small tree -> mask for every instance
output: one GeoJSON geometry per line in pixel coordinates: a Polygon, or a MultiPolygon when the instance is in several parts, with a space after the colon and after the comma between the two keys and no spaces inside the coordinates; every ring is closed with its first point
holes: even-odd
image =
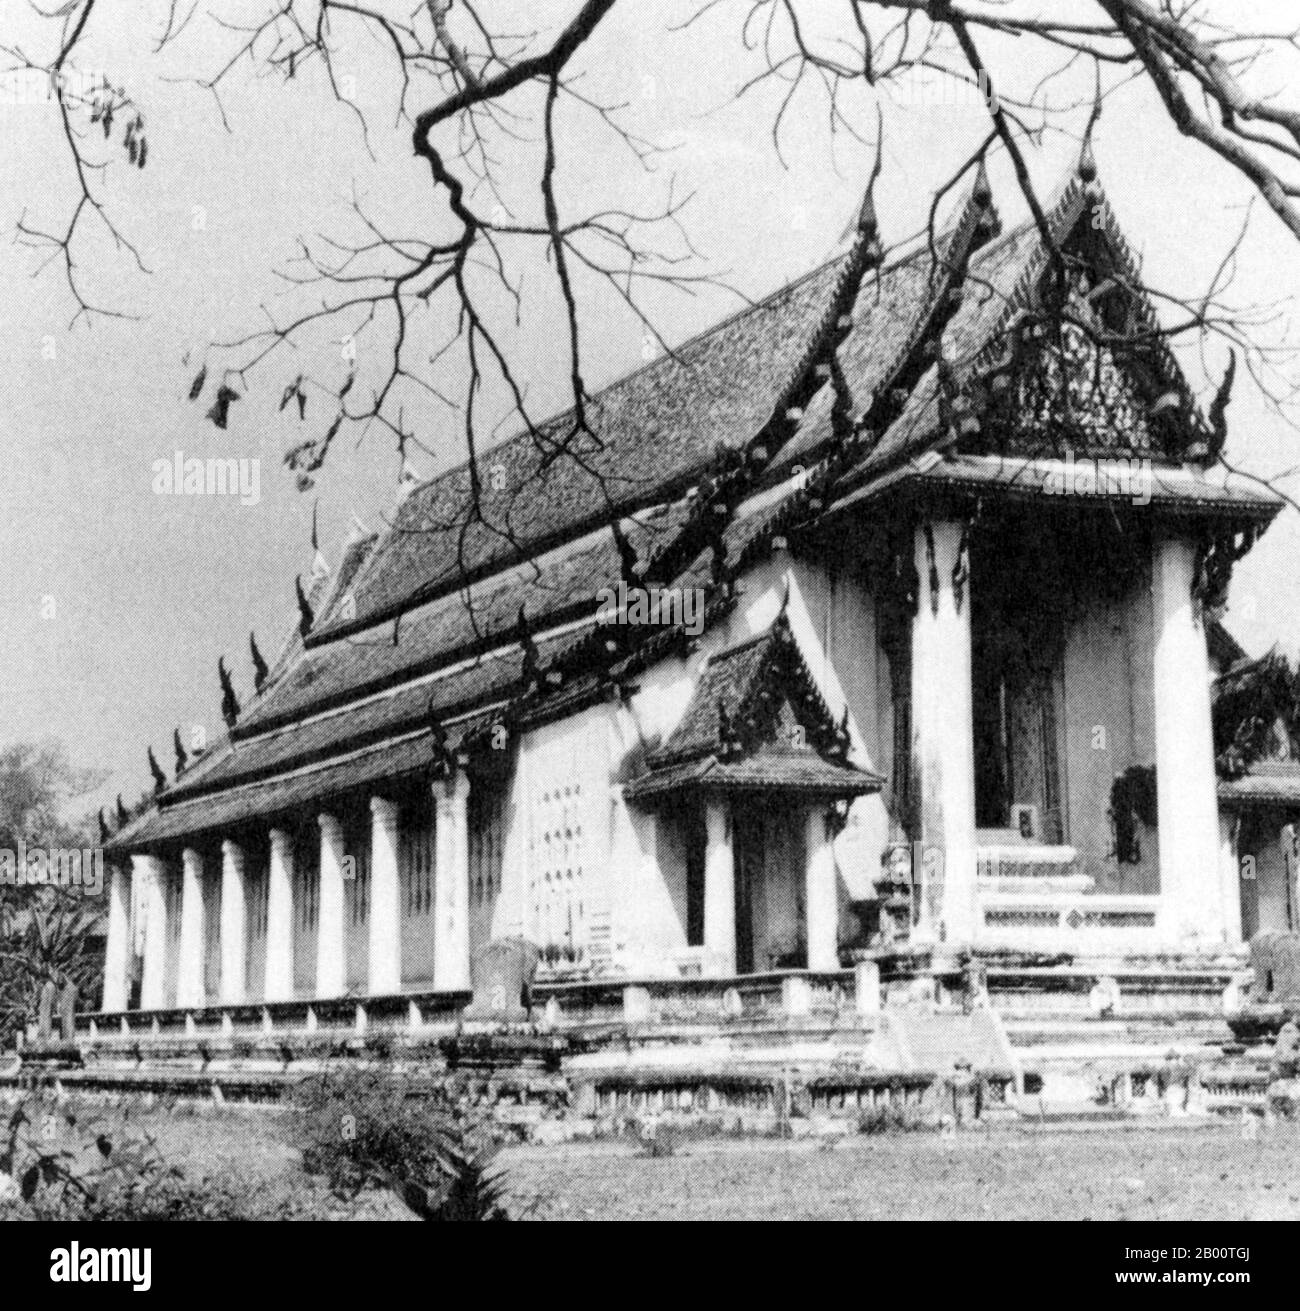
{"type": "Polygon", "coordinates": [[[491,1169],[491,1149],[478,1141],[475,1127],[445,1105],[411,1097],[403,1079],[388,1071],[345,1068],[327,1072],[303,1083],[297,1096],[304,1167],[311,1173],[324,1175],[337,1195],[351,1199],[371,1185],[390,1190],[416,1215],[425,1220],[507,1220],[501,1177],[491,1169]]]}
{"type": "MultiPolygon", "coordinates": [[[[41,988],[48,981],[60,989],[71,982],[82,999],[98,996],[102,971],[101,921],[102,897],[88,898],[81,892],[53,886],[0,885],[0,1047],[11,1045],[15,1033],[36,1015],[41,988]]],[[[62,743],[17,743],[0,749],[0,848],[15,852],[21,840],[28,847],[88,849],[91,843],[86,824],[65,819],[69,806],[101,780],[96,772],[73,766],[62,743]]]]}

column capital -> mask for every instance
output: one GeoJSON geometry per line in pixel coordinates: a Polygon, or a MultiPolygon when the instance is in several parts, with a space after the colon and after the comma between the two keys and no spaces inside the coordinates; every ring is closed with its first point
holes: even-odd
{"type": "Polygon", "coordinates": [[[204,863],[201,853],[195,848],[187,846],[182,851],[182,863],[185,868],[197,868],[201,873],[204,863]]]}
{"type": "Polygon", "coordinates": [[[434,786],[435,798],[439,806],[452,807],[467,800],[470,784],[469,774],[464,769],[456,769],[451,771],[443,778],[437,781],[434,786]]]}
{"type": "Polygon", "coordinates": [[[398,822],[399,808],[396,803],[382,796],[376,795],[370,798],[369,805],[372,816],[376,822],[385,826],[396,826],[398,822]]]}
{"type": "Polygon", "coordinates": [[[272,827],[268,832],[269,842],[272,849],[276,854],[281,855],[291,853],[293,845],[293,835],[283,829],[272,827]]]}
{"type": "Polygon", "coordinates": [[[332,839],[337,838],[342,832],[341,820],[333,813],[321,811],[316,817],[318,825],[323,833],[332,839]]]}
{"type": "Polygon", "coordinates": [[[224,858],[230,859],[238,861],[242,861],[244,854],[243,847],[238,843],[231,839],[226,839],[222,841],[221,847],[222,853],[224,858]]]}

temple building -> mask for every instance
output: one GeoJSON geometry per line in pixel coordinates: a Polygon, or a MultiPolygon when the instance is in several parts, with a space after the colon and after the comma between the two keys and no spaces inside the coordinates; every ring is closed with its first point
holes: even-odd
{"type": "Polygon", "coordinates": [[[1171,353],[1087,153],[1038,221],[1004,231],[982,170],[949,230],[909,253],[885,257],[869,201],[848,252],[594,396],[584,434],[565,415],[429,482],[405,488],[391,529],[350,540],[335,568],[302,594],[299,629],[244,700],[226,683],[227,736],[182,767],[107,843],[112,868],[104,1013],[425,994],[467,997],[476,953],[494,940],[535,943],[542,983],[829,975],[860,961],[938,952],[996,959],[1209,959],[1230,954],[1296,896],[1287,862],[1258,861],[1245,888],[1238,861],[1246,784],[1219,786],[1211,680],[1241,659],[1218,624],[1233,567],[1279,510],[1280,498],[1222,465],[1227,385],[1203,413],[1171,353]]]}

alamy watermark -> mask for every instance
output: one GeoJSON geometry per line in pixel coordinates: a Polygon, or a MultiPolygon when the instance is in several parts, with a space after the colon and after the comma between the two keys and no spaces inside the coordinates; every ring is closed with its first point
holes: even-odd
{"type": "Polygon", "coordinates": [[[34,106],[54,103],[61,91],[64,101],[73,104],[87,104],[109,84],[103,72],[95,71],[82,71],[66,68],[54,72],[38,68],[7,69],[0,77],[0,107],[34,106]]]}
{"type": "Polygon", "coordinates": [[[158,495],[238,495],[242,505],[257,505],[260,501],[260,458],[209,457],[205,460],[197,457],[186,458],[182,451],[176,450],[171,460],[161,459],[154,461],[152,490],[158,495]]]}
{"type": "Polygon", "coordinates": [[[1063,458],[1049,460],[1042,491],[1046,495],[1077,496],[1128,497],[1135,505],[1144,506],[1151,502],[1153,491],[1153,473],[1150,459],[1143,457],[1076,458],[1071,452],[1063,458]]]}
{"type": "Polygon", "coordinates": [[[16,849],[0,848],[0,885],[17,886],[52,886],[83,891],[88,895],[97,895],[102,892],[104,879],[104,857],[102,848],[87,849],[30,847],[19,837],[16,849]]]}
{"type": "Polygon", "coordinates": [[[702,589],[658,586],[629,587],[625,581],[620,581],[617,587],[601,587],[597,593],[597,623],[604,625],[656,625],[680,627],[690,636],[698,636],[704,631],[704,594],[702,589]]]}

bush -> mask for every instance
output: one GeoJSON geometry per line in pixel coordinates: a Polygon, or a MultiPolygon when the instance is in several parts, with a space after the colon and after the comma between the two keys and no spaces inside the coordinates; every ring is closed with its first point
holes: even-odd
{"type": "Polygon", "coordinates": [[[880,1106],[864,1110],[860,1115],[858,1121],[858,1132],[867,1135],[888,1134],[918,1131],[925,1127],[924,1120],[914,1109],[895,1106],[880,1106]]]}
{"type": "Polygon", "coordinates": [[[390,1190],[415,1214],[424,1220],[506,1220],[501,1175],[491,1168],[492,1150],[484,1144],[484,1132],[445,1105],[411,1097],[405,1080],[387,1070],[346,1068],[317,1075],[300,1085],[295,1100],[299,1114],[299,1141],[306,1171],[324,1176],[336,1195],[351,1200],[365,1188],[378,1186],[390,1190]]]}
{"type": "Polygon", "coordinates": [[[0,1217],[9,1218],[7,1211],[19,1217],[59,1221],[229,1220],[287,1218],[296,1211],[295,1198],[248,1191],[239,1181],[189,1180],[163,1157],[151,1135],[131,1125],[128,1113],[82,1119],[73,1111],[23,1102],[10,1115],[0,1156],[0,1178],[14,1182],[0,1193],[0,1217]]]}

